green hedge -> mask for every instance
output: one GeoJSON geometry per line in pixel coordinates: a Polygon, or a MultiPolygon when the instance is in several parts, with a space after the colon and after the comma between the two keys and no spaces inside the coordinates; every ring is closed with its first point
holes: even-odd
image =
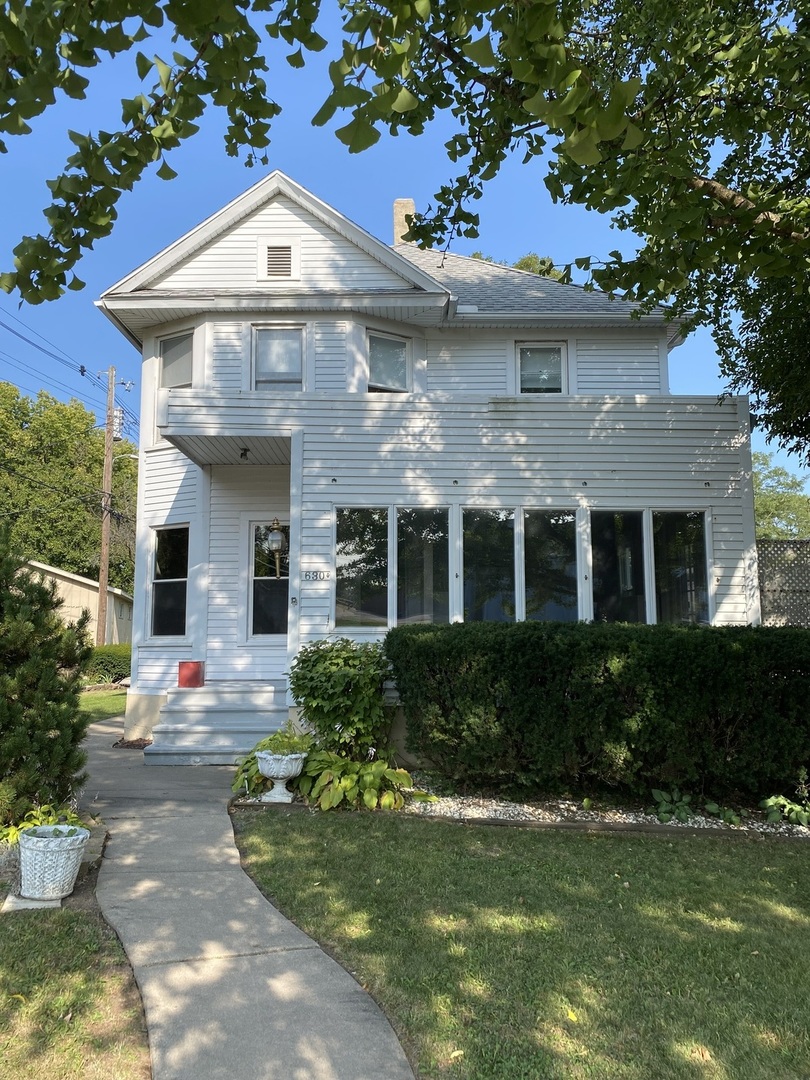
{"type": "Polygon", "coordinates": [[[790,628],[692,627],[534,623],[475,623],[442,627],[414,626],[393,629],[384,642],[407,720],[407,748],[458,781],[555,790],[571,785],[617,785],[626,790],[647,793],[651,786],[674,782],[718,796],[734,793],[756,797],[794,787],[799,768],[810,763],[810,631],[790,628]]]}
{"type": "Polygon", "coordinates": [[[94,646],[86,677],[90,684],[116,683],[130,676],[131,666],[131,644],[117,644],[116,645],[94,646]]]}

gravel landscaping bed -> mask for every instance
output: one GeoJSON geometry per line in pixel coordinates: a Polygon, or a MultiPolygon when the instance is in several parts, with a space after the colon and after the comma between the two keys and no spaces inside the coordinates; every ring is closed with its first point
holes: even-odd
{"type": "Polygon", "coordinates": [[[750,833],[810,840],[810,829],[783,821],[769,823],[759,811],[752,811],[739,826],[729,825],[716,817],[693,814],[685,823],[673,820],[665,824],[659,821],[656,815],[640,808],[590,806],[586,810],[581,803],[570,799],[553,799],[524,803],[473,795],[441,795],[432,791],[429,778],[416,772],[413,779],[421,789],[436,795],[437,802],[408,802],[402,811],[407,813],[458,820],[545,824],[578,823],[595,823],[623,828],[630,826],[681,829],[707,829],[738,833],[750,833]]]}

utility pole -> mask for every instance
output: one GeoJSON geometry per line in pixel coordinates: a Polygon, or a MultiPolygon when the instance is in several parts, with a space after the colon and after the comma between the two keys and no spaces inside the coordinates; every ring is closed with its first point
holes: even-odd
{"type": "Polygon", "coordinates": [[[106,639],[111,522],[113,454],[113,440],[115,416],[115,368],[111,366],[107,372],[108,380],[103,472],[101,547],[99,575],[99,585],[96,645],[105,645],[106,639]]]}

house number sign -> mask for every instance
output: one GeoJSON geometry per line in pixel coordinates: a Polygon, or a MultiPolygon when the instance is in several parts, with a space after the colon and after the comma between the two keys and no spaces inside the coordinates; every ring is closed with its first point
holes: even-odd
{"type": "Polygon", "coordinates": [[[302,576],[303,580],[308,581],[320,581],[329,580],[331,577],[331,571],[317,571],[314,570],[310,571],[303,571],[302,576]]]}

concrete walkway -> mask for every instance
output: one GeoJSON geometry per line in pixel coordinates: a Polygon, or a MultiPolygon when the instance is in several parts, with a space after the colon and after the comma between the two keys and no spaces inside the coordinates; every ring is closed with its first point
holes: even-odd
{"type": "Polygon", "coordinates": [[[92,724],[87,740],[89,778],[82,807],[103,817],[110,837],[98,878],[97,897],[105,917],[121,936],[144,1001],[154,1080],[215,1080],[237,1076],[259,1080],[414,1080],[412,1071],[387,1019],[354,979],[306,935],[282,916],[261,894],[241,868],[227,811],[232,770],[224,767],[144,766],[141,752],[111,748],[122,735],[121,719],[92,724]]]}

